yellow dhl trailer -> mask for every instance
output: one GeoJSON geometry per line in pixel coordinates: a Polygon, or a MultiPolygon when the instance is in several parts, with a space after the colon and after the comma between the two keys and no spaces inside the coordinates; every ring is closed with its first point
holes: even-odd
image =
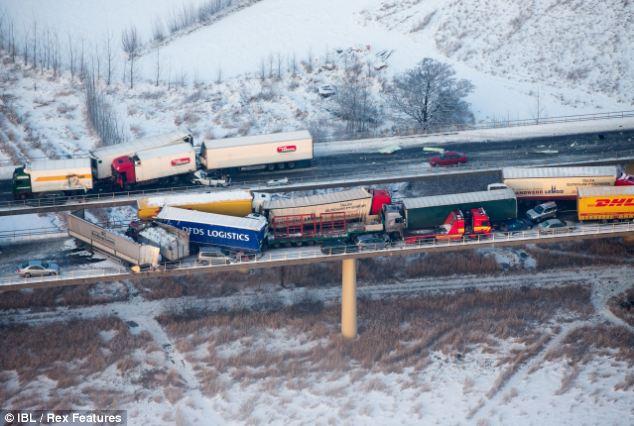
{"type": "Polygon", "coordinates": [[[578,218],[580,221],[589,220],[621,220],[634,218],[634,186],[600,186],[592,187],[578,188],[577,205],[578,218]]]}
{"type": "Polygon", "coordinates": [[[140,220],[147,220],[155,218],[164,206],[168,206],[210,213],[241,217],[245,217],[252,212],[252,194],[248,191],[239,190],[235,191],[224,191],[200,193],[190,193],[166,196],[155,196],[142,198],[137,200],[138,216],[140,220]]]}

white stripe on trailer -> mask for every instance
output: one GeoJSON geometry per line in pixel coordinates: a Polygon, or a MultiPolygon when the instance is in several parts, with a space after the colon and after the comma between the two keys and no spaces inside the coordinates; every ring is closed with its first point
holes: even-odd
{"type": "Polygon", "coordinates": [[[580,177],[611,176],[617,177],[618,166],[578,166],[576,167],[541,167],[537,168],[523,167],[507,167],[502,169],[503,179],[509,179],[545,178],[580,177]]]}
{"type": "Polygon", "coordinates": [[[403,200],[403,204],[406,209],[413,209],[440,206],[468,203],[475,203],[487,201],[492,201],[508,199],[516,199],[515,194],[513,190],[509,189],[498,189],[500,190],[483,191],[464,193],[439,195],[433,196],[426,196],[415,198],[407,198],[403,200]]]}
{"type": "Polygon", "coordinates": [[[209,150],[210,149],[258,145],[272,143],[277,143],[308,139],[312,139],[309,131],[303,131],[287,132],[262,135],[257,135],[220,139],[204,142],[204,146],[208,146],[209,150]]]}
{"type": "Polygon", "coordinates": [[[634,186],[596,186],[592,187],[578,187],[578,194],[579,198],[587,197],[600,196],[618,196],[622,195],[629,196],[634,196],[634,186]]]}
{"type": "Polygon", "coordinates": [[[284,199],[268,200],[264,201],[263,206],[264,210],[271,210],[297,208],[315,206],[327,204],[331,204],[368,198],[372,198],[372,194],[366,189],[362,187],[358,187],[352,189],[308,196],[295,197],[288,199],[284,199]]]}
{"type": "Polygon", "coordinates": [[[249,217],[242,218],[224,215],[195,211],[168,206],[163,208],[157,216],[157,219],[176,221],[182,221],[210,225],[223,226],[256,231],[260,231],[268,223],[264,217],[253,218],[249,217]]]}

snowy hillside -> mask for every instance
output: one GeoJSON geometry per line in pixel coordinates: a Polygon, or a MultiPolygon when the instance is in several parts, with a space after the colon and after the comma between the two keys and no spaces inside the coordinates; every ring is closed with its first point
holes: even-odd
{"type": "Polygon", "coordinates": [[[419,40],[433,38],[439,51],[445,55],[465,63],[481,71],[506,78],[585,90],[590,93],[598,92],[612,96],[625,103],[634,104],[634,5],[628,0],[546,0],[539,1],[507,0],[410,0],[406,1],[382,1],[380,6],[363,14],[370,20],[380,22],[390,29],[410,33],[413,38],[419,40]]]}
{"type": "MultiPolygon", "coordinates": [[[[411,67],[427,55],[454,65],[459,77],[471,80],[476,88],[469,98],[477,120],[530,118],[536,114],[536,99],[539,92],[542,116],[628,109],[632,107],[632,46],[631,15],[626,2],[611,0],[608,8],[601,2],[565,2],[553,0],[536,3],[495,1],[420,1],[338,0],[306,1],[290,0],[234,1],[239,6],[205,26],[195,26],[159,43],[152,40],[156,25],[164,27],[184,10],[204,4],[204,0],[112,2],[61,0],[44,4],[33,0],[7,0],[2,3],[6,13],[15,20],[16,29],[33,33],[33,22],[39,22],[39,32],[51,29],[65,41],[69,35],[79,42],[84,39],[87,51],[99,50],[110,32],[119,63],[116,72],[120,80],[125,56],[119,47],[121,30],[133,24],[138,27],[144,53],[138,63],[138,73],[148,80],[155,80],[157,63],[160,67],[159,80],[206,83],[235,78],[243,80],[245,75],[257,77],[260,69],[280,64],[282,78],[288,82],[289,62],[323,61],[338,49],[363,48],[373,52],[394,51],[386,62],[385,78],[411,67]]],[[[282,93],[283,103],[294,102],[299,98],[294,94],[282,93]]],[[[320,80],[308,79],[309,90],[315,90],[320,80]]]]}

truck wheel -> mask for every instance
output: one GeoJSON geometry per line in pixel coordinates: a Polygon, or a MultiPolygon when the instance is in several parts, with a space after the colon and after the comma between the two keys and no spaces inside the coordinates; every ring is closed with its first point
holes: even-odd
{"type": "Polygon", "coordinates": [[[295,162],[289,162],[288,164],[287,162],[287,167],[290,169],[294,169],[296,165],[295,166],[295,162]]]}
{"type": "Polygon", "coordinates": [[[267,168],[267,171],[274,171],[275,169],[275,165],[273,164],[268,164],[266,168],[267,168]]]}

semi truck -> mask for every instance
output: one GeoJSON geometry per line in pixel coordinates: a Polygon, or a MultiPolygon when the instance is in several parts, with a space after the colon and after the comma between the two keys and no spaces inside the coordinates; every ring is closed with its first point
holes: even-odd
{"type": "Polygon", "coordinates": [[[408,234],[417,230],[434,228],[444,223],[450,213],[457,210],[468,211],[481,208],[485,210],[490,221],[495,222],[517,218],[517,200],[513,191],[507,188],[493,191],[481,191],[465,193],[418,197],[405,199],[400,203],[384,206],[383,218],[385,230],[388,234],[400,234],[403,238],[408,234]]]}
{"type": "Polygon", "coordinates": [[[187,231],[191,242],[196,244],[217,246],[237,251],[254,252],[260,252],[265,241],[267,229],[267,221],[263,216],[256,214],[251,214],[245,217],[238,217],[188,210],[169,206],[163,208],[160,213],[156,216],[156,220],[183,230],[187,231]]]}
{"type": "Polygon", "coordinates": [[[201,145],[200,162],[207,172],[229,173],[241,170],[266,169],[271,170],[309,166],[313,157],[313,139],[309,132],[305,131],[289,132],[263,135],[238,137],[206,141],[201,145]]]}
{"type": "Polygon", "coordinates": [[[124,156],[130,156],[139,151],[184,143],[193,144],[193,138],[191,134],[183,132],[173,132],[140,139],[129,142],[124,142],[114,145],[97,148],[89,152],[96,172],[94,178],[98,180],[108,179],[112,177],[112,164],[115,159],[124,156]]]}
{"type": "Polygon", "coordinates": [[[578,221],[597,220],[625,220],[634,218],[634,186],[598,186],[596,187],[578,188],[577,202],[578,221]]]}
{"type": "Polygon", "coordinates": [[[176,207],[191,210],[241,217],[246,216],[252,212],[253,197],[249,191],[241,190],[234,190],[232,191],[221,191],[198,193],[192,193],[178,194],[166,196],[154,196],[141,198],[137,200],[137,215],[140,220],[149,220],[155,218],[162,208],[166,206],[176,207]]]}
{"type": "Polygon", "coordinates": [[[377,189],[371,190],[361,187],[351,189],[314,195],[275,199],[265,199],[261,202],[257,200],[253,202],[260,205],[261,213],[268,217],[271,227],[275,228],[278,223],[282,225],[286,217],[295,217],[304,216],[307,221],[319,220],[322,215],[345,214],[348,221],[368,221],[368,216],[378,216],[381,211],[383,205],[391,203],[391,197],[387,191],[377,189]]]}
{"type": "Polygon", "coordinates": [[[83,159],[47,160],[37,160],[16,169],[13,174],[13,185],[12,190],[15,198],[25,198],[33,195],[37,195],[54,192],[73,193],[80,192],[84,193],[93,188],[93,171],[89,158],[83,159]]]}
{"type": "Polygon", "coordinates": [[[512,167],[502,169],[503,184],[489,184],[490,189],[505,187],[512,189],[520,200],[576,200],[578,188],[597,186],[634,185],[631,177],[623,173],[618,166],[585,166],[581,167],[544,167],[534,168],[512,167]]]}
{"type": "Polygon", "coordinates": [[[413,230],[404,236],[404,240],[406,244],[413,244],[430,239],[434,239],[440,241],[458,241],[467,238],[473,238],[488,237],[491,233],[492,228],[490,219],[486,211],[482,207],[470,209],[464,212],[460,210],[451,211],[445,219],[443,224],[432,230],[413,230]]]}
{"type": "Polygon", "coordinates": [[[144,267],[154,267],[158,265],[161,260],[160,248],[152,245],[140,244],[125,236],[103,228],[84,219],[78,216],[80,212],[74,212],[66,215],[69,235],[87,244],[97,250],[113,256],[135,266],[144,267]]]}
{"type": "Polygon", "coordinates": [[[112,163],[112,175],[115,185],[124,189],[133,185],[144,184],[148,184],[162,178],[175,178],[182,175],[193,173],[197,169],[196,158],[196,154],[194,149],[189,143],[183,143],[179,144],[146,150],[136,152],[133,156],[123,156],[115,158],[112,163]]]}

